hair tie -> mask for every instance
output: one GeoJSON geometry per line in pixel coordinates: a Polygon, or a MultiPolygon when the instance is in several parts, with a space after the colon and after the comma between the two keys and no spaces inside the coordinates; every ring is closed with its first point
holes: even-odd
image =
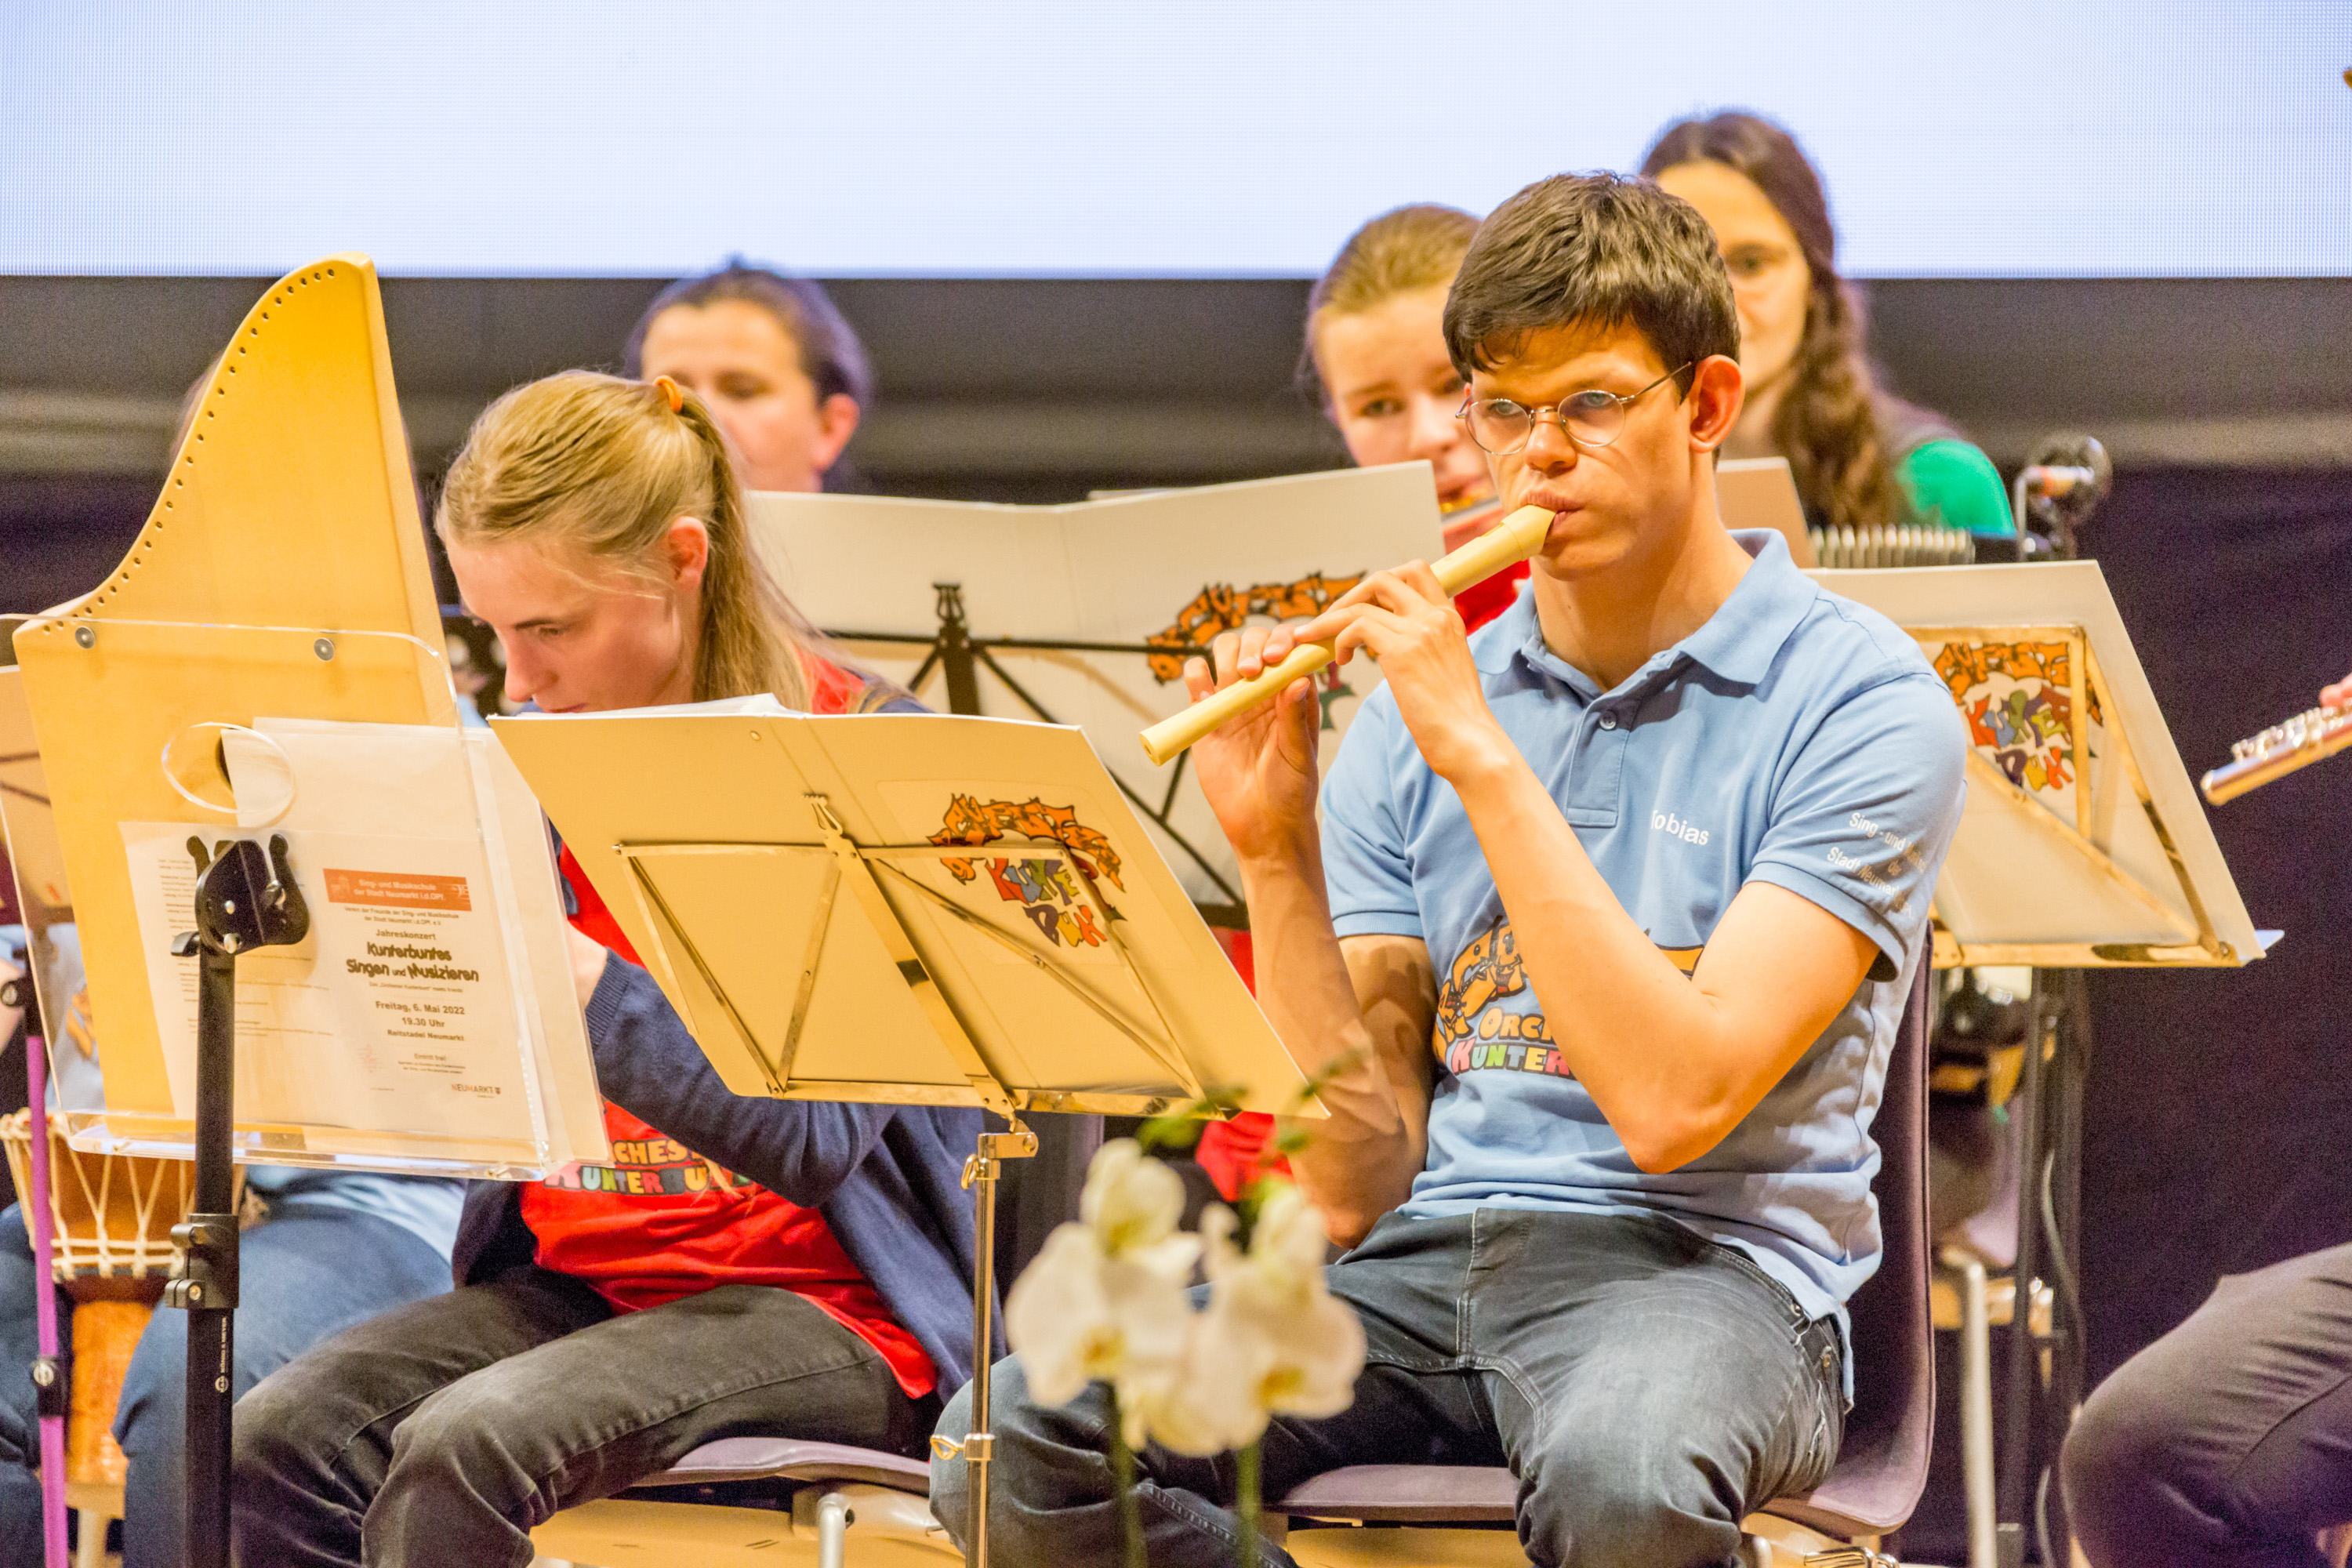
{"type": "Polygon", "coordinates": [[[684,398],[683,391],[677,383],[667,374],[654,377],[654,384],[663,394],[670,412],[676,415],[682,412],[684,398]]]}

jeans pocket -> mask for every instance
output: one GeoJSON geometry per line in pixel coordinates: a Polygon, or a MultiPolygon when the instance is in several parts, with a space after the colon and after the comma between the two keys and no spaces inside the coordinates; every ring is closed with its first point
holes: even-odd
{"type": "Polygon", "coordinates": [[[1710,1240],[1706,1243],[1712,1255],[1727,1261],[1763,1289],[1769,1296],[1793,1339],[1801,1341],[1808,1326],[1807,1315],[1789,1288],[1741,1249],[1728,1244],[1710,1240]]]}

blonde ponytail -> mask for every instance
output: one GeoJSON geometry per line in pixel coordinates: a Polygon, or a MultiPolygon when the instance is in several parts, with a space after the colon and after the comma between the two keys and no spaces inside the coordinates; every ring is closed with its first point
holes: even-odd
{"type": "Polygon", "coordinates": [[[586,372],[566,372],[515,388],[480,415],[449,470],[436,512],[436,529],[446,544],[473,546],[526,539],[551,542],[652,579],[660,570],[662,542],[673,520],[688,515],[703,522],[709,540],[694,661],[693,698],[705,700],[769,692],[790,708],[807,709],[810,687],[803,658],[820,656],[824,639],[798,615],[751,543],[740,493],[720,431],[698,398],[670,383],[656,385],[586,372]]]}

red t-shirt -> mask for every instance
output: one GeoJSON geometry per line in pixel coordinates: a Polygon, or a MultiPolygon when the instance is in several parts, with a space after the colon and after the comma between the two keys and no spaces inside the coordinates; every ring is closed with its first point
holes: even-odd
{"type": "MultiPolygon", "coordinates": [[[[1196,1161],[1228,1202],[1237,1202],[1249,1184],[1267,1174],[1287,1179],[1291,1173],[1286,1159],[1270,1147],[1274,1132],[1273,1118],[1260,1113],[1243,1112],[1228,1120],[1207,1123],[1196,1148],[1196,1161]]],[[[1507,610],[1530,570],[1528,563],[1521,563],[1455,596],[1454,604],[1472,633],[1507,610]]],[[[1216,930],[1218,942],[1254,994],[1254,953],[1249,931],[1216,930]]],[[[1447,526],[1443,542],[1449,552],[1488,530],[1504,516],[1499,507],[1483,510],[1476,518],[1447,526]]]]}
{"type": "MultiPolygon", "coordinates": [[[[535,1236],[540,1266],[584,1279],[618,1310],[639,1310],[729,1283],[783,1288],[808,1300],[874,1348],[909,1398],[933,1393],[939,1379],[930,1360],[836,1240],[824,1216],[705,1161],[609,1100],[604,1107],[614,1163],[601,1166],[574,1165],[521,1192],[521,1215],[535,1236]]],[[[573,926],[632,963],[636,954],[567,847],[560,865],[579,905],[573,926]]],[[[810,658],[811,710],[844,712],[856,705],[864,685],[853,675],[810,658]]]]}

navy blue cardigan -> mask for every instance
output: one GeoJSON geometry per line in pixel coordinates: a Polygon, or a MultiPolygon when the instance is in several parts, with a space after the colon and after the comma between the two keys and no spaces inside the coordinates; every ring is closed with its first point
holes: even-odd
{"type": "MultiPolygon", "coordinates": [[[[931,1359],[943,1401],[969,1380],[972,1368],[971,1321],[975,1227],[971,1196],[961,1186],[961,1171],[982,1125],[979,1110],[744,1098],[729,1092],[647,972],[613,954],[584,1013],[603,1096],[699,1155],[824,1216],[845,1250],[931,1359]]],[[[519,1185],[477,1181],[469,1188],[452,1258],[459,1285],[483,1280],[534,1259],[537,1241],[520,1218],[519,1185]]]]}

